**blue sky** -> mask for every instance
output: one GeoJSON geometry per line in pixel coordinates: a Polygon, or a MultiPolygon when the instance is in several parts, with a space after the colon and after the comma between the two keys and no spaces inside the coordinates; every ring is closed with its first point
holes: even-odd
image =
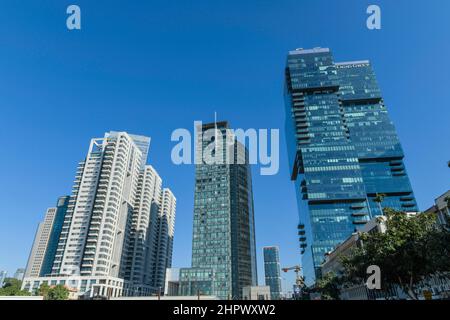
{"type": "Polygon", "coordinates": [[[171,133],[176,128],[192,128],[194,120],[212,121],[217,110],[219,119],[228,120],[234,128],[281,128],[280,173],[275,176],[260,176],[256,167],[253,175],[259,279],[263,280],[262,246],[280,245],[282,266],[298,265],[300,259],[296,234],[297,212],[294,188],[289,176],[284,134],[283,73],[287,51],[300,47],[330,47],[337,61],[369,59],[373,65],[392,119],[395,123],[406,154],[407,169],[421,209],[426,209],[434,199],[449,188],[450,174],[445,162],[450,159],[450,89],[449,55],[450,2],[446,0],[422,1],[337,0],[223,1],[87,1],[83,0],[23,1],[3,0],[0,4],[0,128],[2,139],[0,165],[0,268],[13,273],[16,268],[25,266],[36,228],[47,207],[53,206],[58,196],[70,193],[77,162],[85,156],[90,138],[103,136],[105,131],[121,130],[153,137],[149,159],[176,196],[178,202],[173,266],[190,266],[193,208],[194,166],[174,166],[170,161],[171,133]],[[68,31],[65,25],[66,7],[77,3],[82,9],[82,31],[68,31]],[[365,27],[366,9],[369,4],[379,4],[382,11],[382,30],[372,32],[365,27]]]}

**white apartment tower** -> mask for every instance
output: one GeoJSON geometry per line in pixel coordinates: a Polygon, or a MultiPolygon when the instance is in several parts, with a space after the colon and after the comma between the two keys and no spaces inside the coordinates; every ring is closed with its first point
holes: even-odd
{"type": "Polygon", "coordinates": [[[157,246],[158,252],[156,260],[157,265],[155,274],[155,283],[158,288],[164,288],[166,269],[172,267],[173,240],[174,236],[175,226],[176,204],[176,198],[170,189],[164,188],[162,197],[162,201],[159,219],[159,227],[158,234],[159,238],[157,246]]]}
{"type": "MultiPolygon", "coordinates": [[[[50,277],[24,279],[24,287],[30,290],[46,280],[50,284],[63,283],[78,290],[80,295],[98,295],[114,297],[124,295],[149,295],[155,291],[155,284],[152,280],[156,263],[153,258],[158,249],[160,235],[159,220],[163,199],[162,180],[152,166],[146,165],[150,142],[150,138],[121,132],[110,131],[102,138],[92,139],[86,159],[79,163],[70,199],[67,208],[50,277]]],[[[159,277],[165,277],[165,265],[159,277]]]]}
{"type": "Polygon", "coordinates": [[[59,247],[61,251],[61,262],[58,261],[58,253],[55,260],[54,271],[60,275],[66,275],[79,274],[83,276],[104,276],[119,277],[119,271],[128,217],[131,215],[136,196],[137,186],[142,159],[142,153],[127,133],[106,134],[104,138],[92,139],[86,160],[80,163],[79,170],[75,181],[72,195],[74,200],[73,208],[69,206],[61,235],[59,247]]]}
{"type": "Polygon", "coordinates": [[[176,206],[176,200],[172,192],[167,188],[162,189],[162,180],[152,166],[146,166],[139,180],[138,191],[138,198],[133,215],[129,247],[127,260],[126,264],[125,279],[128,279],[127,284],[127,295],[137,296],[161,293],[164,288],[166,269],[171,267],[176,206]]]}
{"type": "Polygon", "coordinates": [[[138,195],[131,221],[130,240],[127,247],[127,251],[124,277],[129,280],[127,288],[129,290],[128,295],[147,295],[155,291],[151,276],[154,269],[152,256],[155,249],[157,234],[157,216],[160,209],[160,198],[162,186],[162,180],[152,166],[145,166],[139,178],[137,191],[138,195]]]}

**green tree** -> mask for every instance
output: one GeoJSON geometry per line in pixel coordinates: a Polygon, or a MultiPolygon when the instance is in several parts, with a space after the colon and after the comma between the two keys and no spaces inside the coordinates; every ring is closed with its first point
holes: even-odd
{"type": "Polygon", "coordinates": [[[378,204],[380,212],[383,213],[382,202],[383,202],[385,197],[386,197],[386,194],[379,194],[377,193],[374,199],[374,203],[375,202],[378,204]]]}
{"type": "Polygon", "coordinates": [[[50,300],[67,300],[69,296],[69,291],[65,286],[60,284],[50,288],[48,291],[47,299],[50,300]]]}
{"type": "Polygon", "coordinates": [[[366,271],[368,266],[375,265],[380,266],[382,285],[385,290],[391,285],[398,285],[413,299],[418,299],[414,288],[421,280],[437,272],[446,272],[450,271],[449,234],[436,224],[436,216],[432,214],[419,214],[415,216],[409,216],[403,213],[388,208],[384,210],[386,219],[385,223],[387,229],[385,233],[377,233],[361,234],[362,246],[353,250],[352,254],[342,258],[346,278],[356,283],[361,283],[367,276],[366,271]]]}
{"type": "Polygon", "coordinates": [[[26,296],[31,295],[28,291],[22,290],[21,289],[22,282],[21,281],[14,278],[6,278],[4,283],[3,288],[0,289],[0,296],[26,296]]]}
{"type": "Polygon", "coordinates": [[[340,288],[342,281],[335,273],[329,272],[316,281],[315,288],[321,295],[323,300],[340,300],[340,288]]]}
{"type": "Polygon", "coordinates": [[[46,300],[48,299],[48,295],[51,288],[50,287],[46,282],[42,283],[38,290],[38,295],[43,296],[44,298],[44,300],[46,300]]]}

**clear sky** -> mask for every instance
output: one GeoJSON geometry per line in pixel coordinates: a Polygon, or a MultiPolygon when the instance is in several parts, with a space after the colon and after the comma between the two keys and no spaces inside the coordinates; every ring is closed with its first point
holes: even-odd
{"type": "Polygon", "coordinates": [[[58,196],[70,193],[77,162],[85,157],[91,137],[101,137],[108,130],[121,130],[152,137],[149,160],[178,199],[173,266],[190,266],[193,210],[194,166],[173,166],[169,155],[174,144],[169,138],[175,128],[192,128],[194,120],[212,121],[217,110],[219,120],[228,120],[234,128],[281,128],[280,173],[275,176],[260,176],[255,166],[253,174],[259,280],[263,284],[262,246],[279,245],[282,266],[299,264],[299,246],[296,233],[297,215],[294,185],[290,182],[284,135],[283,75],[287,51],[300,47],[330,47],[337,61],[369,59],[373,63],[391,118],[395,123],[405,151],[407,168],[420,208],[425,210],[436,197],[450,188],[450,170],[445,164],[450,158],[450,69],[448,61],[450,56],[450,2],[446,0],[410,1],[353,0],[191,1],[147,1],[59,0],[33,1],[1,0],[0,5],[0,129],[2,137],[0,163],[0,268],[12,273],[19,267],[25,266],[36,228],[47,207],[54,205],[58,196]],[[82,13],[82,31],[67,31],[65,10],[70,3],[80,5],[82,13]],[[382,10],[382,30],[373,32],[366,28],[366,9],[369,4],[379,4],[382,10]]]}

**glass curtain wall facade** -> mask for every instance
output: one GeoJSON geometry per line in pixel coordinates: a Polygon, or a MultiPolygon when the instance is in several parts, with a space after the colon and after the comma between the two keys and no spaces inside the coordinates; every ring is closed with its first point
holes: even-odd
{"type": "Polygon", "coordinates": [[[70,198],[70,196],[63,196],[58,199],[56,208],[56,212],[51,233],[49,238],[43,263],[40,273],[40,276],[47,276],[51,274],[52,270],[53,262],[54,262],[58,244],[59,239],[62,229],[70,198]]]}
{"type": "Polygon", "coordinates": [[[204,152],[208,152],[208,147],[215,138],[222,138],[222,141],[234,141],[231,146],[225,143],[211,152],[218,157],[222,157],[223,164],[210,164],[202,163],[196,165],[196,178],[194,206],[192,269],[182,269],[180,273],[180,295],[196,295],[197,291],[188,289],[201,287],[202,294],[211,294],[223,299],[240,299],[243,287],[256,284],[256,255],[254,222],[253,199],[250,168],[248,164],[248,154],[244,146],[235,140],[234,136],[228,131],[228,122],[219,122],[204,125],[196,130],[200,133],[197,137],[197,155],[199,151],[201,160],[204,152]],[[226,159],[230,155],[226,152],[232,152],[235,160],[245,158],[243,164],[227,164],[226,159]],[[204,132],[211,129],[217,131],[210,139],[202,137],[204,132]],[[192,285],[192,281],[200,285],[192,285]]]}
{"type": "Polygon", "coordinates": [[[373,217],[383,214],[374,200],[377,194],[386,194],[382,206],[405,211],[418,211],[417,205],[403,161],[404,155],[393,124],[389,117],[369,60],[340,63],[335,63],[329,49],[323,48],[314,49],[299,49],[289,52],[285,72],[285,91],[286,131],[291,177],[295,182],[300,218],[298,226],[303,268],[307,283],[313,282],[316,276],[320,276],[320,265],[323,261],[325,253],[330,251],[373,217]]]}
{"type": "Polygon", "coordinates": [[[280,299],[282,294],[281,281],[281,268],[280,264],[279,251],[278,247],[264,247],[263,250],[264,261],[265,277],[265,284],[270,287],[271,299],[276,300],[280,299]]]}

